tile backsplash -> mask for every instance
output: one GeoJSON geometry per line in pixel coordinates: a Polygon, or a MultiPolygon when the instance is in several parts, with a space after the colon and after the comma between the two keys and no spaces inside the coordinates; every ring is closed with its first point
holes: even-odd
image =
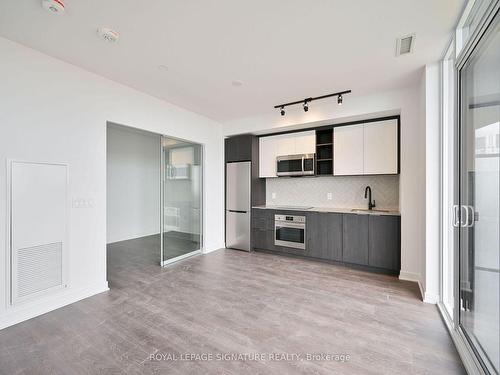
{"type": "Polygon", "coordinates": [[[376,202],[376,207],[382,209],[399,210],[399,176],[348,176],[344,177],[310,177],[288,178],[268,178],[266,182],[266,205],[286,205],[303,206],[349,208],[363,208],[367,207],[367,201],[364,197],[364,190],[367,185],[371,186],[372,192],[372,197],[376,202]]]}

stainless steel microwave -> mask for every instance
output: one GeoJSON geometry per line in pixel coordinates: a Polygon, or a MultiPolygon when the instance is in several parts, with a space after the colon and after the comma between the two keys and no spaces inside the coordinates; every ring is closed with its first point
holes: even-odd
{"type": "Polygon", "coordinates": [[[296,155],[278,156],[277,158],[277,176],[308,176],[315,175],[315,154],[300,154],[296,155]]]}

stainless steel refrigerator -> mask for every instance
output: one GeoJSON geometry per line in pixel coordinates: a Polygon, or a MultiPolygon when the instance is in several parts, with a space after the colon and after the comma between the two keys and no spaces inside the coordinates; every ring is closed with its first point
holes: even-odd
{"type": "Polygon", "coordinates": [[[251,162],[235,162],[226,164],[226,247],[241,250],[250,251],[251,199],[251,162]]]}

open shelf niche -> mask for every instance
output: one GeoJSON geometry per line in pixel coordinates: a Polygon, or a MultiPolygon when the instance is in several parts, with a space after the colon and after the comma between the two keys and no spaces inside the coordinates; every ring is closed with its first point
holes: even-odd
{"type": "Polygon", "coordinates": [[[328,129],[316,130],[316,175],[333,175],[333,128],[328,129]]]}

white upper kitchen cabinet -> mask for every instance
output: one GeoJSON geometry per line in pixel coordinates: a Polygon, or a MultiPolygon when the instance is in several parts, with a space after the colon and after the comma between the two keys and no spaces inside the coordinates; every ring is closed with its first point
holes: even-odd
{"type": "Polygon", "coordinates": [[[363,156],[364,140],[364,124],[360,124],[358,125],[354,125],[335,127],[333,137],[334,142],[333,151],[334,155],[333,159],[334,169],[334,175],[361,175],[365,172],[363,166],[364,160],[363,156]]]}
{"type": "Polygon", "coordinates": [[[384,121],[368,123],[364,123],[364,174],[398,174],[398,121],[394,119],[384,121]]]}
{"type": "Polygon", "coordinates": [[[295,141],[295,154],[311,154],[316,152],[316,130],[311,130],[313,131],[309,131],[293,133],[290,135],[294,135],[295,141]]]}
{"type": "Polygon", "coordinates": [[[363,175],[386,174],[398,174],[398,120],[395,119],[381,121],[369,122],[355,125],[334,127],[334,175],[363,175]]]}
{"type": "Polygon", "coordinates": [[[273,136],[264,136],[259,138],[259,178],[277,177],[276,172],[276,160],[277,156],[315,153],[316,143],[316,137],[315,132],[314,130],[308,131],[277,135],[273,136]]]}
{"type": "Polygon", "coordinates": [[[259,138],[259,177],[262,178],[272,177],[276,177],[276,159],[278,151],[278,141],[277,136],[271,136],[269,137],[263,137],[259,138]]]}
{"type": "Polygon", "coordinates": [[[291,155],[295,154],[295,137],[291,134],[283,134],[285,135],[280,135],[276,136],[277,138],[277,156],[287,155],[291,155]]]}

